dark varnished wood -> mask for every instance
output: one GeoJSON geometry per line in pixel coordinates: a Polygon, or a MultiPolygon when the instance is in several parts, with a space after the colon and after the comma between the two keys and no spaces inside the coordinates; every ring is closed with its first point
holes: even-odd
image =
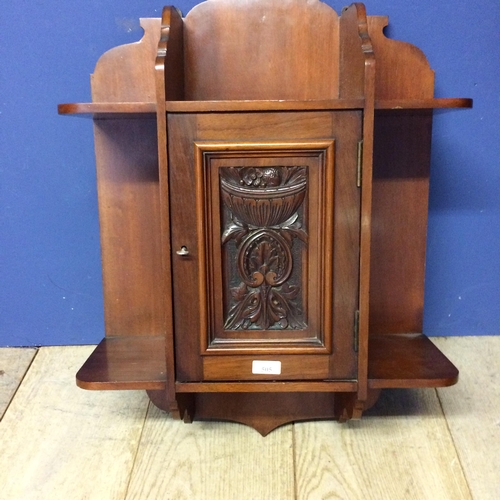
{"type": "Polygon", "coordinates": [[[408,98],[394,99],[390,99],[376,98],[375,103],[375,110],[381,110],[385,109],[390,110],[421,109],[440,109],[463,108],[472,108],[472,99],[466,98],[439,98],[417,99],[408,98]]]}
{"type": "Polygon", "coordinates": [[[118,119],[122,118],[126,119],[137,118],[135,119],[152,118],[156,118],[156,113],[157,107],[155,102],[146,103],[146,102],[137,103],[131,102],[123,103],[67,103],[58,105],[58,113],[62,115],[74,115],[97,119],[118,119]]]}
{"type": "Polygon", "coordinates": [[[91,76],[92,103],[151,103],[156,101],[154,66],[155,58],[160,35],[160,19],[145,18],[140,20],[141,26],[144,30],[144,36],[139,42],[120,46],[110,49],[100,57],[91,76]]]}
{"type": "MultiPolygon", "coordinates": [[[[420,49],[385,38],[386,16],[367,17],[363,4],[353,4],[339,15],[318,0],[247,0],[210,0],[195,7],[184,19],[174,7],[164,8],[162,20],[141,20],[146,32],[141,42],[113,49],[102,56],[92,77],[92,103],[61,104],[59,114],[90,116],[94,118],[107,336],[78,373],[78,385],[88,389],[146,389],[154,404],[189,423],[193,418],[230,420],[249,424],[264,434],[284,423],[319,418],[356,419],[376,401],[381,388],[446,386],[457,382],[458,371],[425,336],[408,332],[422,332],[423,291],[432,109],[471,107],[470,99],[434,99],[434,74],[420,49]],[[279,223],[251,223],[245,239],[230,247],[221,237],[238,212],[224,197],[221,179],[229,169],[270,168],[282,173],[291,167],[329,174],[307,177],[307,194],[296,209],[308,245],[279,242],[279,223]],[[224,317],[236,304],[228,291],[245,278],[245,269],[252,269],[253,241],[275,246],[296,269],[292,284],[301,289],[297,308],[307,310],[304,320],[248,314],[224,317]],[[278,376],[251,374],[251,363],[254,359],[281,361],[283,372],[278,376]],[[358,140],[363,139],[361,179],[356,176],[358,140]],[[355,310],[359,310],[359,341],[354,343],[355,310]],[[234,271],[222,263],[232,259],[239,261],[234,271]],[[176,254],[183,246],[189,250],[186,256],[176,254]]],[[[276,286],[268,263],[260,269],[268,287],[276,286]]]]}
{"type": "Polygon", "coordinates": [[[256,111],[290,111],[313,110],[363,109],[364,99],[336,99],[334,100],[234,100],[184,101],[169,101],[166,105],[169,112],[178,112],[182,113],[187,112],[233,112],[256,111]]]}
{"type": "Polygon", "coordinates": [[[383,30],[388,24],[388,16],[371,16],[367,18],[368,30],[374,50],[377,55],[377,73],[375,87],[376,99],[383,100],[393,100],[397,99],[421,101],[434,98],[434,74],[423,52],[415,46],[408,43],[389,39],[384,35],[383,30]]]}
{"type": "Polygon", "coordinates": [[[335,99],[338,95],[338,14],[327,5],[319,1],[287,0],[277,2],[273,0],[250,0],[243,2],[235,2],[231,0],[201,2],[185,17],[185,100],[281,99],[335,99]]]}
{"type": "Polygon", "coordinates": [[[220,392],[237,393],[242,392],[246,393],[281,392],[341,392],[346,391],[354,393],[357,389],[357,382],[353,381],[269,381],[267,382],[204,382],[200,383],[192,382],[188,383],[176,382],[176,389],[178,393],[209,393],[220,392]]]}
{"type": "Polygon", "coordinates": [[[97,157],[97,173],[103,271],[106,335],[159,335],[165,333],[162,292],[161,259],[158,180],[158,160],[156,146],[156,120],[119,119],[95,121],[94,126],[97,157]]]}
{"type": "MultiPolygon", "coordinates": [[[[432,111],[377,111],[375,115],[374,134],[372,229],[370,299],[370,330],[372,334],[381,333],[422,332],[426,237],[432,119],[432,111]]],[[[376,88],[376,99],[402,99],[419,102],[434,98],[434,75],[424,54],[417,48],[407,43],[386,39],[382,30],[389,23],[386,16],[375,16],[369,19],[368,25],[373,45],[378,57],[376,88]]]]}
{"type": "MultiPolygon", "coordinates": [[[[458,371],[440,352],[425,335],[418,334],[389,334],[385,335],[371,335],[370,341],[369,384],[371,388],[396,388],[452,385],[456,380],[458,371]]],[[[106,338],[101,342],[77,376],[79,386],[88,389],[117,389],[124,388],[157,389],[162,388],[165,382],[165,368],[161,353],[164,341],[162,336],[150,337],[130,337],[121,336],[106,338]]],[[[279,392],[293,390],[303,392],[309,387],[311,391],[355,390],[356,382],[326,381],[325,382],[219,383],[204,384],[176,383],[179,392],[215,392],[224,387],[227,392],[256,392],[273,389],[279,392]]]]}
{"type": "MultiPolygon", "coordinates": [[[[159,183],[156,120],[154,115],[147,115],[140,120],[130,118],[103,120],[95,120],[94,126],[103,273],[106,335],[165,335],[165,324],[162,294],[163,285],[160,237],[159,183]]],[[[154,64],[154,54],[159,36],[159,20],[146,19],[141,21],[146,33],[140,42],[112,49],[100,57],[92,77],[92,98],[95,103],[111,103],[136,102],[155,101],[154,64]]]]}
{"type": "Polygon", "coordinates": [[[95,390],[122,389],[134,389],[161,390],[165,388],[166,376],[165,358],[163,354],[165,341],[163,336],[128,336],[108,337],[103,339],[76,375],[77,385],[82,388],[95,390]]]}
{"type": "Polygon", "coordinates": [[[321,380],[329,378],[329,368],[330,360],[328,355],[304,355],[298,354],[288,355],[256,355],[222,356],[205,356],[203,359],[203,370],[204,380],[208,381],[219,380],[229,381],[234,380],[303,380],[321,380]],[[254,359],[272,361],[279,361],[281,364],[281,374],[277,375],[252,374],[252,362],[254,359]]]}
{"type": "MultiPolygon", "coordinates": [[[[360,3],[355,3],[343,9],[341,21],[345,18],[345,27],[350,26],[351,37],[353,32],[357,32],[359,42],[358,46],[349,44],[348,51],[358,68],[357,84],[353,86],[361,88],[365,100],[363,112],[362,149],[359,159],[362,166],[361,178],[356,181],[361,189],[359,278],[357,337],[356,347],[358,354],[358,389],[356,399],[343,414],[343,418],[359,418],[368,396],[367,377],[369,321],[369,297],[370,275],[371,235],[372,186],[374,106],[375,92],[375,74],[376,66],[372,43],[368,32],[365,6],[360,3]]],[[[352,91],[347,88],[341,86],[341,95],[345,95],[352,91]]],[[[353,72],[357,74],[355,70],[344,68],[348,73],[353,72]]],[[[352,87],[353,83],[348,81],[347,87],[352,87]]]]}
{"type": "Polygon", "coordinates": [[[333,419],[344,421],[357,417],[356,413],[369,408],[374,405],[378,398],[380,391],[370,389],[365,402],[361,403],[357,401],[356,392],[342,392],[343,388],[339,387],[340,391],[334,393],[330,392],[250,393],[233,393],[229,392],[209,393],[205,392],[194,394],[190,404],[190,410],[196,420],[226,420],[238,422],[252,427],[264,436],[281,425],[293,422],[312,420],[333,419]]]}
{"type": "Polygon", "coordinates": [[[333,253],[333,234],[325,229],[331,225],[334,213],[335,139],[320,140],[265,142],[197,142],[194,147],[198,182],[206,171],[205,185],[197,185],[198,219],[205,222],[200,228],[199,240],[211,242],[205,246],[205,260],[200,262],[200,275],[206,269],[208,261],[207,296],[212,297],[211,312],[206,311],[212,322],[201,331],[210,331],[208,343],[204,332],[200,340],[203,349],[212,354],[235,354],[235,350],[264,354],[272,352],[321,353],[331,352],[332,326],[331,312],[332,268],[331,261],[322,257],[333,253]],[[242,199],[238,191],[244,181],[238,173],[239,169],[245,178],[259,170],[263,178],[256,178],[259,183],[271,172],[276,173],[276,180],[287,171],[299,174],[299,191],[287,199],[297,199],[298,205],[289,213],[278,217],[280,207],[288,206],[283,200],[283,193],[261,200],[262,193],[273,193],[274,188],[249,190],[242,199]],[[275,288],[278,295],[274,295],[281,326],[272,331],[276,319],[264,325],[270,317],[264,311],[273,309],[272,303],[256,312],[244,307],[240,310],[238,303],[244,305],[249,298],[272,292],[275,288]],[[290,254],[280,259],[281,264],[261,262],[261,267],[265,275],[245,272],[246,265],[254,266],[255,259],[259,259],[258,249],[263,245],[279,255],[278,245],[290,254]],[[274,278],[281,279],[272,269],[268,275],[269,267],[285,272],[283,296],[279,284],[273,284],[274,278]],[[240,227],[234,223],[239,217],[230,211],[235,199],[246,200],[239,209],[240,227]],[[221,236],[226,234],[226,228],[215,215],[220,212],[235,238],[225,237],[226,242],[221,242],[221,236]],[[237,176],[235,184],[228,184],[223,190],[223,179],[218,175],[228,175],[228,171],[237,176]],[[254,287],[255,276],[260,276],[262,283],[254,287]],[[246,323],[255,323],[254,329],[242,328],[246,323]],[[251,251],[255,235],[259,245],[251,251]],[[238,262],[237,269],[231,270],[231,261],[238,262]],[[232,290],[232,276],[239,285],[232,290]],[[288,226],[286,222],[291,216],[296,220],[288,226]],[[246,228],[245,224],[250,224],[254,229],[246,228]]]}
{"type": "MultiPolygon", "coordinates": [[[[346,99],[342,98],[331,100],[309,100],[303,101],[281,100],[246,100],[192,101],[174,100],[166,102],[166,110],[170,112],[205,112],[250,111],[313,110],[364,109],[364,99],[346,99]]],[[[62,115],[73,115],[78,114],[87,115],[97,119],[125,117],[129,118],[139,114],[136,118],[141,118],[145,115],[156,115],[157,107],[156,102],[123,102],[119,103],[67,103],[58,105],[58,113],[62,115]]],[[[429,109],[468,108],[472,107],[472,100],[463,98],[437,98],[433,99],[395,99],[387,100],[375,99],[375,109],[399,110],[412,109],[429,109]]]]}
{"type": "MultiPolygon", "coordinates": [[[[195,165],[193,143],[202,144],[217,138],[224,143],[237,141],[240,150],[290,150],[296,156],[303,150],[319,148],[315,143],[316,138],[331,138],[335,140],[336,172],[334,201],[338,222],[334,227],[333,239],[336,243],[334,254],[334,275],[338,277],[333,286],[333,329],[338,333],[333,340],[334,346],[330,364],[323,376],[329,378],[351,378],[355,369],[353,332],[354,312],[358,305],[357,289],[359,256],[355,250],[359,240],[359,191],[356,185],[355,153],[360,135],[359,113],[351,111],[338,114],[325,112],[310,114],[305,113],[221,114],[169,114],[171,197],[179,222],[172,225],[172,245],[175,250],[184,246],[190,250],[186,257],[173,256],[174,300],[177,313],[175,329],[179,336],[176,346],[177,378],[181,381],[202,381],[200,353],[204,352],[202,337],[206,336],[209,315],[205,303],[214,296],[207,293],[205,273],[208,258],[205,253],[203,236],[212,219],[217,220],[218,216],[214,213],[210,216],[197,215],[195,208],[206,195],[197,185],[195,169],[181,169],[179,165],[195,165]],[[200,332],[202,338],[197,343],[191,332],[200,332]],[[266,137],[266,143],[256,142],[262,137],[266,137]],[[189,289],[185,283],[197,284],[189,289]]],[[[310,293],[317,293],[321,288],[317,281],[329,275],[320,276],[316,273],[310,293]]],[[[278,344],[274,347],[266,346],[268,354],[289,347],[278,344]]],[[[248,353],[263,354],[259,346],[247,346],[248,353]]],[[[294,346],[294,354],[305,354],[300,346],[294,346]]],[[[325,229],[318,228],[316,232],[318,236],[327,234],[325,229]]],[[[325,306],[325,314],[332,314],[331,306],[325,306]]],[[[326,200],[318,206],[328,207],[326,200]]]]}
{"type": "Polygon", "coordinates": [[[338,407],[336,408],[336,395],[332,393],[200,393],[195,395],[195,420],[226,420],[238,422],[252,427],[264,436],[279,426],[292,422],[316,419],[331,419],[338,418],[338,407]]]}
{"type": "Polygon", "coordinates": [[[159,178],[161,246],[163,286],[162,293],[163,304],[165,313],[165,347],[164,351],[168,376],[163,399],[167,409],[175,416],[180,416],[183,411],[183,401],[176,397],[175,385],[175,365],[174,320],[172,296],[171,251],[170,224],[171,217],[170,212],[168,150],[166,109],[165,105],[167,99],[182,99],[184,94],[183,70],[183,24],[180,12],[173,7],[164,7],[161,23],[161,33],[155,63],[155,77],[157,108],[158,166],[159,178]]]}
{"type": "Polygon", "coordinates": [[[368,371],[369,387],[374,389],[393,388],[440,387],[445,387],[455,384],[458,379],[458,370],[446,357],[424,334],[387,334],[370,336],[370,354],[368,371]]]}
{"type": "Polygon", "coordinates": [[[432,129],[432,112],[400,112],[396,113],[390,112],[377,112],[375,124],[374,168],[373,179],[372,268],[370,315],[370,328],[372,333],[422,332],[423,319],[426,239],[430,165],[430,144],[432,129]]]}
{"type": "Polygon", "coordinates": [[[98,118],[102,116],[108,116],[118,118],[122,115],[129,117],[129,115],[138,115],[137,118],[143,118],[148,115],[156,116],[156,102],[119,102],[115,103],[78,103],[58,104],[58,114],[83,114],[92,116],[98,118]]]}

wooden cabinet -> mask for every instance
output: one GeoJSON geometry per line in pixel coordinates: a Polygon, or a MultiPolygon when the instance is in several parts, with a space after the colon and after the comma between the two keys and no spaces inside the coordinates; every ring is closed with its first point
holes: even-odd
{"type": "Polygon", "coordinates": [[[171,6],[164,9],[162,20],[142,19],[145,35],[139,43],[118,47],[101,56],[92,79],[93,103],[59,105],[61,114],[85,113],[94,118],[105,301],[106,336],[77,375],[77,384],[86,389],[146,389],[154,403],[178,417],[234,420],[251,425],[264,434],[286,422],[316,418],[356,419],[375,401],[382,387],[442,387],[456,382],[458,371],[422,333],[423,290],[432,109],[439,107],[471,107],[470,99],[433,99],[433,73],[421,51],[410,45],[386,39],[381,32],[387,23],[386,17],[367,17],[362,3],[344,9],[341,15],[319,1],[210,0],[195,7],[184,19],[171,6]]]}
{"type": "Polygon", "coordinates": [[[356,152],[361,136],[361,111],[325,112],[220,113],[168,115],[172,264],[176,368],[178,381],[245,380],[352,379],[356,377],[356,358],[353,338],[355,315],[358,308],[360,196],[356,183],[356,152]],[[251,371],[256,356],[261,360],[274,361],[279,368],[268,375],[251,371]]]}

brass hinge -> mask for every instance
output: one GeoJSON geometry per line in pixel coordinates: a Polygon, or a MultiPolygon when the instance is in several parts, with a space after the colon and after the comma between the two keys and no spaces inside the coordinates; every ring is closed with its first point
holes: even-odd
{"type": "Polygon", "coordinates": [[[354,316],[354,351],[358,353],[359,343],[359,320],[360,314],[359,310],[356,310],[354,316]]]}
{"type": "Polygon", "coordinates": [[[363,153],[363,140],[359,140],[357,144],[357,175],[356,179],[357,187],[361,187],[362,181],[362,171],[363,163],[362,159],[363,153]]]}

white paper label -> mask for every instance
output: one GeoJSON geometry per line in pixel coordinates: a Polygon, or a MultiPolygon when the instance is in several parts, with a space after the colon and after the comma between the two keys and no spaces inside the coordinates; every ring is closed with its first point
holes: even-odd
{"type": "Polygon", "coordinates": [[[252,360],[252,374],[281,375],[281,361],[274,361],[252,360]]]}

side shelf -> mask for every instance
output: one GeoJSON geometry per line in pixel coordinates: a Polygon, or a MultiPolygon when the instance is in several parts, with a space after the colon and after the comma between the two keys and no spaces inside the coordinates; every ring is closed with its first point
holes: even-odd
{"type": "Polygon", "coordinates": [[[130,389],[161,390],[165,388],[166,379],[165,346],[164,336],[124,336],[122,337],[107,337],[102,340],[78,372],[76,376],[77,385],[83,389],[100,390],[119,390],[130,389]]]}
{"type": "MultiPolygon", "coordinates": [[[[104,338],[77,374],[77,384],[80,388],[95,390],[141,389],[148,390],[163,390],[166,382],[166,371],[164,351],[164,336],[124,336],[104,338]]],[[[395,388],[440,387],[453,385],[458,380],[458,370],[424,334],[388,334],[371,336],[369,346],[368,385],[370,389],[395,388]]],[[[210,392],[230,389],[230,392],[301,392],[305,390],[313,392],[347,391],[356,390],[356,383],[319,381],[314,383],[295,383],[279,382],[257,383],[214,383],[180,384],[180,392],[210,392]]]]}
{"type": "Polygon", "coordinates": [[[138,118],[154,118],[156,115],[156,102],[100,102],[98,103],[94,102],[92,103],[67,103],[58,105],[58,113],[62,115],[84,115],[95,119],[110,118],[133,118],[134,116],[138,118]]]}
{"type": "Polygon", "coordinates": [[[458,379],[458,370],[434,344],[424,334],[389,334],[385,335],[371,335],[369,341],[368,384],[371,389],[395,388],[444,387],[455,384],[458,379]]]}
{"type": "MultiPolygon", "coordinates": [[[[362,109],[364,105],[364,99],[336,99],[332,100],[308,100],[304,101],[282,100],[258,100],[206,101],[166,101],[166,110],[170,112],[230,112],[253,111],[331,110],[344,109],[362,109]]],[[[87,115],[96,119],[125,117],[129,118],[136,114],[138,118],[156,116],[157,107],[155,102],[95,102],[91,103],[67,103],[58,105],[58,113],[62,115],[87,115]]],[[[375,100],[375,110],[435,109],[466,108],[472,107],[472,100],[467,98],[436,98],[415,100],[407,99],[375,100]]]]}

